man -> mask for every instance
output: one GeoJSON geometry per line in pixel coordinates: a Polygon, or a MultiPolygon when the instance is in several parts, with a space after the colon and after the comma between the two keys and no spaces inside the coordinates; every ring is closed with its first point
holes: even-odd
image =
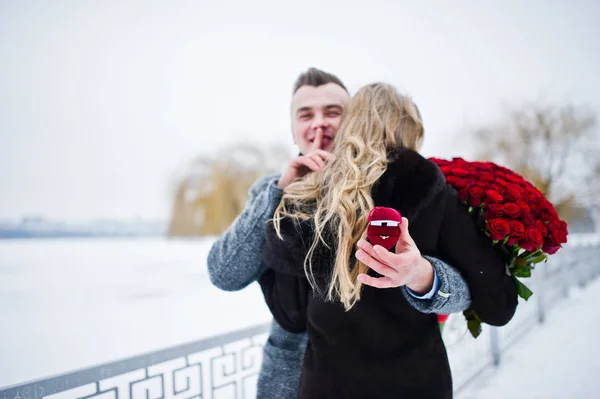
{"type": "MultiPolygon", "coordinates": [[[[259,278],[266,269],[261,260],[261,253],[265,240],[265,224],[273,215],[282,197],[284,188],[296,179],[324,167],[333,146],[333,140],[342,120],[343,111],[351,98],[343,83],[335,76],[313,67],[298,77],[294,86],[291,109],[292,115],[292,135],[301,153],[291,161],[282,175],[267,176],[260,179],[250,189],[248,202],[244,211],[213,245],[208,256],[208,269],[212,283],[223,290],[234,291],[242,289],[259,278]]],[[[431,271],[423,275],[423,286],[427,287],[423,296],[404,288],[405,298],[413,307],[422,312],[444,314],[461,311],[467,308],[470,302],[468,287],[457,271],[435,258],[422,257],[411,238],[401,236],[403,252],[398,255],[410,265],[418,263],[431,271]]],[[[307,340],[306,334],[293,334],[282,329],[277,323],[273,322],[269,338],[265,345],[262,365],[257,390],[258,398],[295,399],[307,340]]],[[[367,283],[378,288],[391,288],[404,286],[401,279],[383,277],[367,283]]]]}

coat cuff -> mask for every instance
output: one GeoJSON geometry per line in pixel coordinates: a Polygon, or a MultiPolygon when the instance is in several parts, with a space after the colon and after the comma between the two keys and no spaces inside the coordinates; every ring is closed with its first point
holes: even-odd
{"type": "Polygon", "coordinates": [[[410,293],[407,287],[402,287],[401,289],[405,298],[410,305],[417,310],[423,313],[447,314],[461,312],[470,306],[471,300],[468,285],[458,271],[451,266],[436,258],[428,256],[422,256],[431,263],[439,280],[439,288],[430,299],[419,299],[410,293]]]}

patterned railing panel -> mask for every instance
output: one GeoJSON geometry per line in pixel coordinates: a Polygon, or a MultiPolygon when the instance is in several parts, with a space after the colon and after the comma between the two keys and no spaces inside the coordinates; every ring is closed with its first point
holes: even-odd
{"type": "Polygon", "coordinates": [[[139,398],[154,399],[172,398],[177,399],[201,398],[206,399],[232,398],[247,399],[255,397],[256,381],[262,360],[262,350],[270,324],[262,325],[135,357],[115,362],[12,387],[0,389],[0,399],[36,399],[41,398],[64,399],[135,399],[139,398]]]}

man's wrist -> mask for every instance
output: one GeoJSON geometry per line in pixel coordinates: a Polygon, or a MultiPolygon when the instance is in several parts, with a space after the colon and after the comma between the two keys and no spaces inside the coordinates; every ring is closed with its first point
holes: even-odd
{"type": "Polygon", "coordinates": [[[421,258],[417,265],[418,270],[415,280],[407,285],[407,289],[408,288],[417,295],[424,295],[431,291],[433,287],[434,281],[434,269],[430,262],[426,259],[421,257],[421,258]]]}

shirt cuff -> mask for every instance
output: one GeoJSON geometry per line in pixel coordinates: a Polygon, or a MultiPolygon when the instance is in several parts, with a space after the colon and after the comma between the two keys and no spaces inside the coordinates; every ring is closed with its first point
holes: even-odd
{"type": "Polygon", "coordinates": [[[417,295],[417,294],[407,287],[406,288],[409,294],[413,297],[417,299],[431,299],[439,289],[440,282],[437,273],[434,267],[434,279],[432,288],[428,293],[421,296],[417,295]]]}

